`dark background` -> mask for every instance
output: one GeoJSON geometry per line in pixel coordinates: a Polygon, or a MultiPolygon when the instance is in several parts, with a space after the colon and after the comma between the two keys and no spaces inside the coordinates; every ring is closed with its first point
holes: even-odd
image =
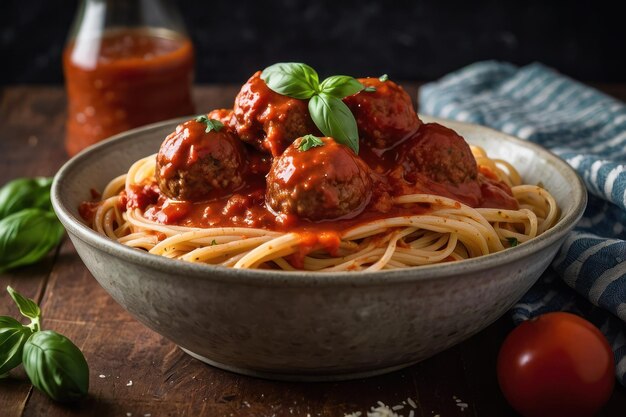
{"type": "MultiPolygon", "coordinates": [[[[626,37],[624,16],[618,9],[599,2],[499,1],[341,1],[276,0],[245,2],[239,0],[221,1],[196,1],[177,1],[197,50],[197,83],[233,82],[242,83],[256,70],[278,61],[304,61],[315,67],[322,76],[340,72],[356,76],[388,74],[398,80],[431,80],[475,61],[489,59],[506,60],[520,65],[540,61],[580,80],[596,82],[626,82],[626,37]]],[[[78,2],[74,0],[0,0],[0,84],[43,83],[63,83],[60,56],[78,2]]]]}

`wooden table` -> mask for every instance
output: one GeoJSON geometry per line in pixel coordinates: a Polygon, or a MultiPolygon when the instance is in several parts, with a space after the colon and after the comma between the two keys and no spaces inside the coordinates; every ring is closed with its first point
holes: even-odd
{"type": "MultiPolygon", "coordinates": [[[[397,412],[407,417],[415,404],[414,415],[426,417],[477,416],[516,416],[499,391],[495,373],[497,349],[513,325],[507,315],[470,339],[415,366],[383,376],[347,382],[327,383],[297,383],[275,382],[237,375],[208,366],[185,354],[172,343],[140,324],[116,303],[96,282],[77,255],[70,241],[66,238],[57,250],[39,264],[0,275],[0,315],[18,316],[18,312],[4,289],[8,284],[42,304],[44,327],[65,334],[83,350],[90,367],[90,395],[84,402],[71,406],[57,405],[31,386],[21,368],[12,372],[11,377],[0,381],[0,416],[119,416],[123,417],[198,416],[340,416],[360,410],[363,414],[380,401],[390,406],[405,406],[397,412]]],[[[22,176],[53,175],[67,158],[63,146],[66,97],[61,87],[6,87],[0,94],[0,183],[22,176]]],[[[231,107],[237,86],[209,86],[196,88],[197,109],[231,107]]],[[[613,395],[600,416],[624,416],[626,412],[626,389],[617,385],[613,395]]],[[[626,100],[626,85],[599,87],[622,100],[626,100]]],[[[415,98],[418,86],[407,83],[407,90],[415,98]]]]}

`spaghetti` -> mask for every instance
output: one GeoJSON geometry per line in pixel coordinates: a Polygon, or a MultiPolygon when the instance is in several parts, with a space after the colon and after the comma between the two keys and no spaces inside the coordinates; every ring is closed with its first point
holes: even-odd
{"type": "Polygon", "coordinates": [[[327,240],[337,239],[332,245],[324,241],[323,223],[320,227],[308,252],[303,253],[296,269],[292,257],[302,252],[303,241],[311,238],[310,234],[299,231],[284,232],[252,227],[194,227],[163,224],[146,217],[146,211],[139,208],[125,210],[122,192],[154,183],[156,163],[155,154],[135,162],[127,173],[112,180],[106,187],[93,217],[92,227],[98,232],[128,246],[142,249],[154,254],[186,261],[213,264],[236,268],[273,268],[286,270],[303,269],[313,271],[381,270],[403,268],[471,258],[501,251],[508,247],[523,243],[541,234],[554,225],[558,218],[559,210],[553,197],[540,186],[522,184],[520,176],[512,165],[502,160],[489,158],[481,148],[471,147],[479,169],[488,170],[509,187],[520,209],[484,208],[473,208],[454,199],[432,194],[411,194],[392,197],[393,205],[409,210],[415,206],[417,214],[386,217],[365,221],[335,235],[330,233],[327,240]]]}

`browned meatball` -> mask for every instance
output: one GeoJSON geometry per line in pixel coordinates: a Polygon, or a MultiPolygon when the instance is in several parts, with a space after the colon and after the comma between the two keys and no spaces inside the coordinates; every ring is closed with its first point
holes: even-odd
{"type": "Polygon", "coordinates": [[[243,146],[234,134],[225,128],[218,131],[205,132],[207,124],[194,120],[190,120],[178,126],[175,131],[164,140],[157,155],[156,176],[161,192],[168,197],[179,200],[194,201],[200,201],[224,195],[238,188],[243,182],[243,172],[245,158],[243,146]]]}
{"type": "Polygon", "coordinates": [[[297,139],[280,157],[275,158],[267,178],[266,202],[271,209],[278,213],[291,214],[311,220],[336,219],[342,217],[351,217],[359,213],[367,204],[371,198],[372,182],[369,168],[351,149],[338,143],[334,139],[326,137],[321,139],[325,145],[302,151],[298,149],[303,138],[297,139]]]}
{"type": "Polygon", "coordinates": [[[464,139],[453,130],[436,123],[430,123],[423,126],[417,135],[413,136],[402,149],[404,150],[402,161],[405,171],[405,178],[412,180],[416,174],[420,173],[437,182],[444,183],[460,184],[477,178],[477,164],[469,146],[464,139]]]}
{"type": "Polygon", "coordinates": [[[243,86],[235,99],[234,112],[237,133],[241,140],[249,143],[258,149],[276,156],[280,155],[296,138],[308,134],[318,134],[319,130],[315,126],[309,114],[307,101],[288,97],[272,91],[260,77],[262,71],[257,71],[243,86]]]}
{"type": "Polygon", "coordinates": [[[357,80],[365,86],[376,90],[368,91],[364,90],[354,95],[342,99],[351,110],[356,119],[360,138],[371,147],[383,149],[392,147],[412,134],[418,129],[421,123],[414,109],[411,99],[401,86],[389,80],[381,81],[377,78],[361,78],[357,80]]]}
{"type": "Polygon", "coordinates": [[[453,130],[435,123],[423,124],[417,133],[403,143],[398,150],[399,163],[394,171],[390,174],[396,195],[425,192],[451,197],[473,206],[479,205],[481,193],[477,179],[478,175],[478,170],[476,162],[466,141],[453,130]]]}

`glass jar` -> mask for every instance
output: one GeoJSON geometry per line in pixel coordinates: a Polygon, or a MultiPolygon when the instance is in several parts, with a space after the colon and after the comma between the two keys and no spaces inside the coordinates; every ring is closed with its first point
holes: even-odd
{"type": "Polygon", "coordinates": [[[82,0],[63,54],[63,63],[68,101],[68,115],[66,127],[66,149],[69,155],[74,155],[82,149],[119,132],[150,123],[175,117],[194,114],[194,107],[191,94],[194,69],[194,50],[175,5],[169,0],[82,0]]]}

